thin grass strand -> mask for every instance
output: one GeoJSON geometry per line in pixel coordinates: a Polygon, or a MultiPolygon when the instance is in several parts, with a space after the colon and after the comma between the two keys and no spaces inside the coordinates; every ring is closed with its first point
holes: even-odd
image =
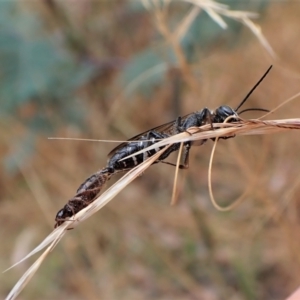
{"type": "Polygon", "coordinates": [[[182,155],[183,143],[181,143],[180,146],[177,158],[175,173],[174,177],[173,188],[171,202],[171,206],[175,205],[176,204],[177,190],[177,185],[179,170],[180,160],[182,155]]]}
{"type": "Polygon", "coordinates": [[[300,96],[300,92],[292,96],[270,111],[259,118],[257,119],[259,120],[265,118],[267,116],[268,116],[276,111],[280,108],[292,101],[300,96]]]}
{"type": "Polygon", "coordinates": [[[49,137],[46,139],[51,140],[58,140],[75,141],[93,142],[116,143],[121,143],[128,142],[128,140],[114,140],[96,139],[92,139],[80,138],[62,137],[49,137]]]}
{"type": "Polygon", "coordinates": [[[53,244],[51,244],[43,253],[34,263],[24,274],[19,280],[10,292],[5,299],[6,300],[12,300],[16,299],[16,298],[24,288],[34,275],[44,260],[52,250],[53,249],[53,245],[56,242],[54,241],[53,240],[53,244]]]}
{"type": "Polygon", "coordinates": [[[204,9],[211,18],[213,20],[223,29],[224,29],[224,30],[228,28],[228,25],[227,24],[220,15],[213,10],[214,9],[208,8],[206,8],[204,9]]]}
{"type": "Polygon", "coordinates": [[[174,35],[177,40],[180,41],[183,39],[191,25],[196,18],[199,14],[201,12],[201,8],[197,6],[194,6],[184,19],[179,25],[176,30],[174,35]]]}

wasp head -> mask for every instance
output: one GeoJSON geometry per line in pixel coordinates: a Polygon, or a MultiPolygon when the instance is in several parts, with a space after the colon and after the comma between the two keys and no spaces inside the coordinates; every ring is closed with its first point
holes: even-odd
{"type": "Polygon", "coordinates": [[[61,225],[65,220],[73,215],[73,211],[72,210],[69,206],[70,205],[66,204],[63,209],[59,210],[55,218],[56,224],[55,223],[55,228],[61,225]]]}
{"type": "Polygon", "coordinates": [[[228,122],[234,122],[238,121],[238,115],[236,111],[230,107],[225,105],[221,106],[215,110],[213,123],[223,123],[228,117],[232,116],[235,118],[231,118],[228,122]]]}

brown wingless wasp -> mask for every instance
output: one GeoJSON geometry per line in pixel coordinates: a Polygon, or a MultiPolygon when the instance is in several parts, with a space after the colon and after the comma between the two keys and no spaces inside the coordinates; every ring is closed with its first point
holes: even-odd
{"type": "MultiPolygon", "coordinates": [[[[273,66],[270,66],[266,72],[248,93],[238,106],[234,109],[226,105],[219,106],[216,110],[210,110],[206,107],[201,110],[194,112],[162,125],[153,128],[135,136],[114,148],[108,155],[108,159],[107,166],[89,177],[81,184],[77,191],[75,196],[69,200],[67,204],[57,213],[55,220],[56,222],[55,227],[60,226],[66,219],[71,217],[94,201],[105,183],[109,180],[112,175],[122,171],[127,171],[142,163],[149,158],[165,147],[163,146],[152,149],[125,159],[124,158],[140,151],[156,143],[161,140],[176,134],[187,131],[190,127],[199,127],[207,124],[222,123],[229,117],[233,117],[228,122],[239,122],[239,115],[247,111],[259,111],[268,112],[268,109],[256,108],[250,108],[238,111],[257,87],[267,75],[273,66]]],[[[175,143],[168,148],[154,163],[162,162],[172,165],[174,164],[164,161],[171,153],[179,149],[181,143],[175,143]]],[[[184,169],[188,168],[189,162],[189,152],[193,142],[184,142],[183,163],[179,168],[184,169]]],[[[231,137],[220,137],[226,139],[231,137]]],[[[207,140],[204,140],[200,143],[202,144],[207,140]]]]}

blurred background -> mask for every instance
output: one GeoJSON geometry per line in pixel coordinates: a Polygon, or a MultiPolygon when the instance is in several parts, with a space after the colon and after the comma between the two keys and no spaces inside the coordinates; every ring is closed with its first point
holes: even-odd
{"type": "MultiPolygon", "coordinates": [[[[106,165],[107,153],[118,144],[112,143],[59,140],[49,140],[48,137],[123,140],[182,115],[207,107],[213,109],[225,103],[235,108],[272,63],[274,68],[244,106],[272,109],[300,91],[299,28],[300,5],[298,1],[223,1],[231,10],[245,10],[259,13],[259,17],[254,20],[275,52],[276,59],[243,22],[224,17],[228,28],[224,29],[196,4],[202,1],[82,1],[43,0],[37,1],[0,1],[0,148],[1,154],[0,187],[0,226],[2,245],[0,249],[0,266],[2,271],[24,256],[53,230],[55,215],[74,194],[80,184],[90,175],[106,165]]],[[[209,199],[207,174],[212,142],[192,148],[189,169],[180,171],[177,205],[170,206],[175,168],[164,164],[154,165],[119,194],[114,200],[95,215],[67,234],[45,261],[18,299],[228,299],[283,299],[300,285],[300,222],[299,132],[292,131],[274,135],[240,137],[219,142],[213,165],[212,180],[214,195],[220,205],[229,205],[250,186],[250,191],[241,205],[227,213],[216,211],[209,199]]],[[[0,276],[0,298],[4,297],[37,256],[0,276]]],[[[300,118],[300,104],[298,99],[279,109],[269,119],[300,118]]],[[[260,112],[247,112],[242,117],[255,118],[262,116],[260,112]]],[[[167,161],[176,162],[176,154],[167,161]]]]}

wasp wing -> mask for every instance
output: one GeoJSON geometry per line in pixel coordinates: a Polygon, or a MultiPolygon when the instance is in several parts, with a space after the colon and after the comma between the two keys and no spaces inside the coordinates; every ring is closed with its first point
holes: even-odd
{"type": "MultiPolygon", "coordinates": [[[[175,126],[175,124],[176,120],[174,120],[158,126],[150,129],[139,134],[118,145],[118,146],[111,150],[109,154],[108,155],[109,158],[113,156],[116,152],[125,146],[131,141],[138,141],[141,137],[146,135],[147,133],[151,131],[155,131],[171,135],[176,133],[175,126]]],[[[181,118],[181,121],[184,121],[191,113],[186,115],[181,118]]]]}

